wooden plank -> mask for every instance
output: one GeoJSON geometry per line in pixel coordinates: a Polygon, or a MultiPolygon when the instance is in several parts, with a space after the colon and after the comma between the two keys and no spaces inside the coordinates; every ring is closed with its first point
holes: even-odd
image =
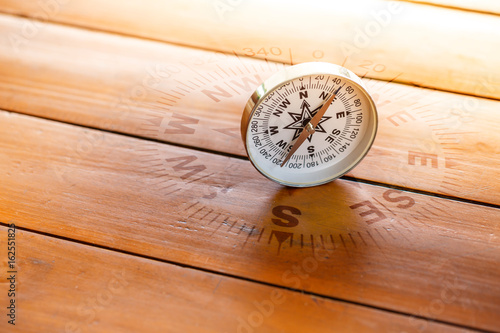
{"type": "MultiPolygon", "coordinates": [[[[499,59],[496,55],[500,49],[500,17],[406,2],[370,1],[363,0],[343,2],[341,6],[334,2],[308,1],[306,5],[284,5],[279,2],[260,1],[244,2],[205,1],[201,0],[186,2],[181,0],[165,2],[137,0],[122,1],[74,0],[70,2],[53,2],[52,7],[44,2],[1,0],[0,7],[3,12],[36,18],[40,20],[58,22],[203,48],[247,55],[290,63],[319,60],[342,64],[351,67],[361,75],[366,72],[355,67],[367,58],[375,64],[386,64],[387,70],[383,72],[369,72],[368,77],[390,80],[397,76],[397,81],[472,95],[500,99],[499,59]]],[[[15,39],[17,48],[22,49],[32,40],[43,34],[43,25],[31,21],[9,38],[15,39]]]]}
{"type": "Polygon", "coordinates": [[[500,246],[499,209],[398,191],[382,187],[341,180],[319,187],[299,190],[286,188],[265,180],[246,161],[102,132],[9,113],[1,112],[0,172],[5,175],[0,194],[0,209],[4,220],[16,220],[19,226],[161,259],[355,302],[481,329],[493,330],[499,326],[500,296],[500,246]]]}
{"type": "MultiPolygon", "coordinates": [[[[286,331],[345,332],[358,331],[369,332],[414,330],[418,327],[429,332],[457,332],[463,329],[360,306],[309,295],[164,263],[149,260],[27,232],[17,229],[16,234],[18,254],[16,260],[19,267],[16,274],[17,293],[15,298],[17,309],[16,326],[9,325],[4,317],[0,322],[0,329],[4,332],[38,332],[42,331],[63,332],[220,332],[269,332],[286,331]]],[[[0,301],[5,314],[5,304],[11,300],[7,296],[8,283],[2,283],[0,301]]],[[[0,230],[2,243],[7,239],[7,228],[2,226],[0,230]]],[[[0,249],[1,258],[6,258],[6,246],[0,249]]]]}
{"type": "Polygon", "coordinates": [[[451,8],[466,10],[476,11],[480,12],[493,14],[500,15],[500,5],[497,1],[483,0],[402,0],[405,1],[409,1],[417,3],[444,6],[451,8]]]}
{"type": "MultiPolygon", "coordinates": [[[[68,122],[238,155],[245,155],[239,132],[240,116],[248,97],[259,82],[284,67],[279,64],[123,37],[45,24],[43,34],[30,41],[29,46],[18,54],[11,49],[5,38],[1,47],[8,51],[0,53],[0,108],[68,122]]],[[[372,80],[364,80],[379,106],[380,124],[378,137],[370,154],[350,175],[359,178],[496,204],[500,204],[500,183],[489,181],[498,177],[497,166],[500,162],[500,134],[493,125],[500,122],[499,102],[372,80]]],[[[27,20],[2,15],[0,19],[0,30],[7,36],[21,30],[27,20]]],[[[357,65],[357,69],[373,72],[385,70],[386,65],[370,63],[367,59],[357,65]]]]}

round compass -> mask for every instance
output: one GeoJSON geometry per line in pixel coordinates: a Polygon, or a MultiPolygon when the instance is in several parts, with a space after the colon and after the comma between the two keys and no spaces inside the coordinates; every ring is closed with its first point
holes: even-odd
{"type": "Polygon", "coordinates": [[[375,104],[358,76],[345,68],[329,63],[313,62],[291,66],[275,74],[260,85],[248,100],[243,113],[241,125],[241,134],[250,160],[257,170],[269,179],[288,186],[303,187],[319,185],[333,180],[341,176],[356,166],[367,153],[373,143],[377,129],[377,113],[375,104]]]}

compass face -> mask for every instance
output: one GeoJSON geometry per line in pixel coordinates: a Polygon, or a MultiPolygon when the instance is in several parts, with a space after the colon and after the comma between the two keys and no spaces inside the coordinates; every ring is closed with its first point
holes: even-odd
{"type": "Polygon", "coordinates": [[[259,87],[249,101],[242,120],[242,134],[249,157],[254,166],[265,176],[279,183],[298,187],[319,185],[339,177],[356,165],[366,154],[374,140],[377,124],[376,108],[368,93],[363,87],[360,79],[351,72],[339,66],[323,63],[308,63],[290,67],[270,78],[259,87]],[[301,134],[313,119],[317,119],[314,129],[300,145],[295,152],[291,151],[294,144],[299,144],[301,134]],[[321,109],[335,92],[335,98],[323,114],[321,109]]]}

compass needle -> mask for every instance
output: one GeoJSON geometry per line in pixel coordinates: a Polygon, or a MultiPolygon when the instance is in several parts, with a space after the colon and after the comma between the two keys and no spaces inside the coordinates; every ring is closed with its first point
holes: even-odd
{"type": "Polygon", "coordinates": [[[341,87],[339,87],[322,106],[320,110],[316,114],[307,124],[302,131],[299,137],[295,142],[292,147],[290,151],[287,155],[284,160],[279,167],[283,167],[285,164],[296,151],[299,148],[309,135],[315,134],[315,128],[319,123],[328,108],[335,98],[337,94],[341,87]]]}
{"type": "Polygon", "coordinates": [[[301,64],[289,67],[273,75],[259,86],[247,102],[242,116],[241,127],[242,138],[251,163],[261,174],[274,181],[287,186],[304,187],[319,185],[329,182],[343,175],[355,166],[366,155],[374,140],[377,127],[377,114],[376,107],[371,97],[364,87],[360,78],[346,68],[328,63],[315,62],[301,64]]]}

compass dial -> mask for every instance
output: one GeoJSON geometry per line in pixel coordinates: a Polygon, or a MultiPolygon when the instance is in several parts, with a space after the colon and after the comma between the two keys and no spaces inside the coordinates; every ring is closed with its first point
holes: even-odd
{"type": "Polygon", "coordinates": [[[242,119],[242,136],[250,160],[257,170],[267,177],[281,184],[299,187],[319,185],[334,180],[352,169],[367,153],[375,137],[377,126],[377,114],[375,104],[357,76],[343,67],[327,63],[314,62],[292,66],[274,75],[258,87],[247,103],[242,119]]]}

